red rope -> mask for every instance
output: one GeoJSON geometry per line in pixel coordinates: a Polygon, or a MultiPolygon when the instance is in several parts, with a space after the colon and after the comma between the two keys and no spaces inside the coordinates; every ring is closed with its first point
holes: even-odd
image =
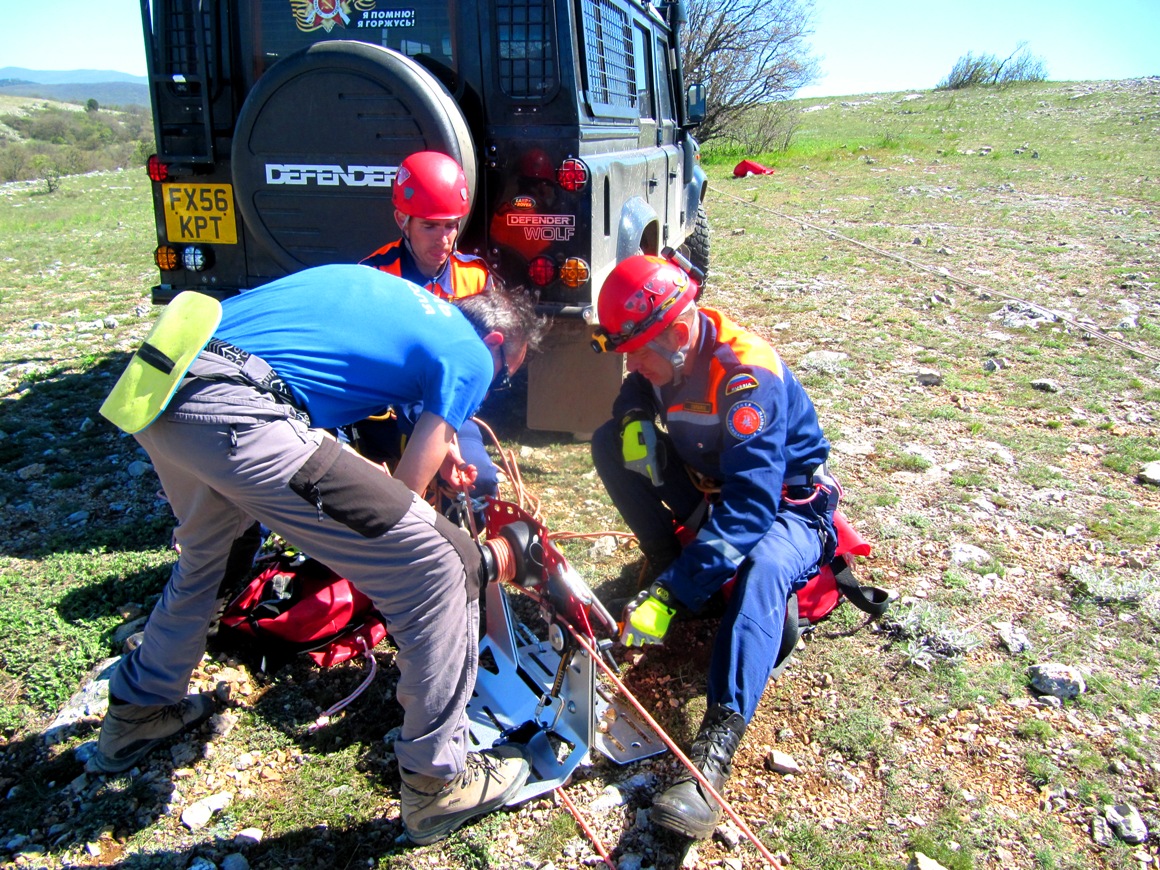
{"type": "Polygon", "coordinates": [[[492,553],[495,558],[496,564],[497,582],[512,582],[515,578],[516,568],[514,556],[509,542],[503,538],[487,539],[484,544],[492,553]]]}
{"type": "Polygon", "coordinates": [[[597,834],[587,823],[577,807],[567,796],[562,787],[557,787],[554,792],[569,810],[583,831],[587,835],[605,864],[612,870],[617,870],[616,866],[611,859],[610,855],[597,834]]]}
{"type": "Polygon", "coordinates": [[[598,665],[649,726],[653,728],[673,754],[686,766],[695,778],[715,800],[719,802],[727,814],[756,848],[769,865],[777,870],[784,870],[783,866],[754,834],[726,800],[719,794],[685,754],[677,746],[632,694],[606,662],[598,655],[596,650],[572,627],[568,626],[570,632],[580,645],[598,665]]]}
{"type": "MultiPolygon", "coordinates": [[[[756,848],[768,864],[776,870],[784,870],[783,866],[768,850],[726,800],[714,788],[637,700],[615,673],[588,642],[574,627],[568,624],[569,631],[587,653],[600,667],[622,694],[710,795],[719,802],[727,814],[756,848]]],[[[524,508],[525,502],[534,503],[534,507],[526,507],[535,519],[539,519],[539,501],[526,492],[513,451],[504,451],[494,432],[478,418],[472,419],[489,434],[500,455],[516,495],[517,504],[524,508]]],[[[561,787],[556,787],[555,792],[569,809],[608,867],[616,869],[607,851],[596,834],[585,821],[561,787]]],[[[486,542],[495,555],[501,576],[509,570],[514,574],[514,564],[509,567],[509,561],[514,561],[507,541],[500,539],[486,542]]],[[[553,539],[600,537],[609,534],[619,537],[636,537],[628,533],[606,532],[602,533],[565,533],[553,535],[553,539]]],[[[518,590],[538,601],[530,590],[517,586],[518,590]]],[[[463,487],[466,494],[469,488],[463,487]]]]}

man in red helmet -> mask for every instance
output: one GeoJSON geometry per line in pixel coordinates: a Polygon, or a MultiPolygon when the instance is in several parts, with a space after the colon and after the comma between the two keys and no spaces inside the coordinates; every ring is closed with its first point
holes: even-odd
{"type": "MultiPolygon", "coordinates": [[[[727,780],[736,750],[777,662],[789,596],[832,556],[835,538],[832,521],[839,489],[824,467],[830,450],[810,398],[770,345],[717,311],[697,306],[698,282],[689,263],[638,254],[615,266],[598,296],[597,350],[626,353],[628,374],[614,403],[612,419],[597,430],[591,443],[595,467],[612,500],[639,541],[657,579],[625,606],[621,641],[628,646],[662,642],[672,618],[680,609],[699,610],[734,577],[714,646],[708,673],[707,710],[689,756],[719,793],[727,780]],[[697,535],[682,549],[675,532],[680,525],[697,535]]],[[[710,837],[722,815],[721,807],[692,776],[685,776],[654,800],[651,816],[659,825],[696,839],[710,837]]]]}
{"type": "Polygon", "coordinates": [[[382,247],[364,259],[361,263],[404,278],[424,287],[441,299],[454,301],[490,289],[491,278],[483,258],[459,253],[455,248],[462,222],[470,211],[469,191],[463,170],[453,158],[439,152],[423,151],[409,155],[399,166],[393,187],[392,198],[395,219],[402,234],[401,238],[382,247]]]}
{"type": "MultiPolygon", "coordinates": [[[[398,167],[392,194],[395,219],[403,236],[362,259],[361,263],[414,282],[441,299],[455,302],[495,288],[484,259],[459,253],[455,248],[461,224],[470,210],[470,198],[465,175],[459,164],[449,156],[432,150],[410,154],[398,167]]],[[[353,427],[358,450],[377,460],[397,461],[422,409],[397,407],[386,418],[366,420],[353,427]]],[[[477,470],[472,492],[474,498],[498,495],[498,470],[490,457],[479,426],[469,419],[458,431],[458,445],[464,461],[477,470]]]]}

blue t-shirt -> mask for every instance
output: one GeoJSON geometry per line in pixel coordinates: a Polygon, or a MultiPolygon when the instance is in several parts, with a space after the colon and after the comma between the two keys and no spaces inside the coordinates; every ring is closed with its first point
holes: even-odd
{"type": "Polygon", "coordinates": [[[215,336],[262,358],[282,377],[310,415],[314,425],[325,428],[346,425],[381,412],[388,404],[419,403],[458,429],[481,405],[494,375],[493,355],[461,312],[416,285],[389,274],[359,265],[330,265],[303,270],[223,301],[223,318],[215,336]]]}

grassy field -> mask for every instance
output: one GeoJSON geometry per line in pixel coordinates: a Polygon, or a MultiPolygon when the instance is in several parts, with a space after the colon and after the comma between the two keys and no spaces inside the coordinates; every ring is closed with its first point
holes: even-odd
{"type": "MultiPolygon", "coordinates": [[[[795,868],[899,868],[919,849],[951,868],[1139,868],[1138,850],[1155,857],[1157,845],[1096,847],[1088,830],[1105,803],[1132,803],[1159,830],[1160,702],[1160,491],[1137,478],[1144,464],[1160,459],[1160,81],[1050,83],[950,93],[886,94],[803,102],[800,127],[788,154],[745,155],[707,148],[713,271],[703,299],[769,338],[810,389],[831,442],[849,516],[875,547],[861,575],[900,594],[885,624],[867,628],[845,607],[811,638],[766,697],[748,735],[728,795],[773,851],[785,851],[795,868]],[[1025,667],[1052,660],[1083,669],[1088,691],[1060,709],[1033,703],[1025,667]],[[763,768],[770,746],[794,755],[804,772],[786,779],[763,768]],[[995,623],[1010,623],[1027,633],[1032,650],[1014,655],[998,642],[995,623]],[[776,169],[770,176],[733,179],[731,168],[744,155],[776,169]],[[984,553],[962,563],[954,556],[967,544],[984,553]]],[[[198,685],[230,684],[235,727],[204,753],[174,758],[171,771],[105,781],[84,776],[72,750],[95,734],[89,721],[47,746],[39,734],[92,668],[118,651],[114,632],[149,607],[172,565],[169,514],[135,444],[99,420],[95,409],[151,322],[153,220],[143,171],[67,177],[51,196],[35,183],[0,186],[0,664],[0,833],[0,861],[22,852],[28,866],[188,866],[195,856],[219,861],[241,827],[261,827],[268,839],[247,854],[252,866],[504,867],[579,866],[585,852],[571,819],[548,800],[478,824],[439,846],[416,849],[397,844],[397,778],[380,738],[400,718],[385,678],[341,720],[318,735],[306,726],[362,676],[355,666],[320,673],[296,665],[268,681],[225,659],[205,662],[198,685]],[[226,788],[235,802],[200,833],[182,827],[179,811],[195,798],[226,788]],[[261,759],[262,776],[238,768],[242,753],[261,759]]],[[[550,530],[584,532],[624,529],[592,474],[586,444],[505,426],[550,530]]],[[[684,622],[667,648],[635,659],[626,676],[673,735],[688,739],[703,707],[704,664],[715,624],[710,619],[684,622]]],[[[690,859],[681,848],[634,824],[646,793],[596,820],[615,856],[634,854],[661,870],[690,859]]],[[[598,590],[622,589],[636,574],[638,552],[626,544],[607,557],[580,540],[563,544],[570,560],[598,590]]],[[[581,805],[633,772],[599,761],[569,791],[581,805]]],[[[755,851],[702,843],[690,866],[716,866],[729,857],[758,867],[755,851]]],[[[642,769],[666,777],[674,768],[660,760],[642,769]]]]}

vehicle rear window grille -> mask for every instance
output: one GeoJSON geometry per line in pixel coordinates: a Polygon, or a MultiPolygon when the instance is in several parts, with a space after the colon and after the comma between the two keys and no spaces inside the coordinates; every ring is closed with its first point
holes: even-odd
{"type": "Polygon", "coordinates": [[[632,30],[626,13],[608,0],[582,0],[584,35],[585,81],[589,101],[596,107],[612,110],[615,115],[635,108],[636,102],[632,30]]]}
{"type": "Polygon", "coordinates": [[[198,57],[198,29],[206,48],[206,78],[212,81],[216,79],[218,72],[216,68],[214,53],[209,44],[213,33],[212,20],[208,4],[186,3],[173,3],[166,15],[159,32],[165,47],[162,57],[161,72],[168,76],[179,76],[189,80],[199,80],[198,57]]]}
{"type": "Polygon", "coordinates": [[[541,99],[551,95],[558,86],[557,54],[549,0],[496,0],[495,7],[498,70],[500,88],[509,97],[520,99],[536,98],[541,99]]]}

